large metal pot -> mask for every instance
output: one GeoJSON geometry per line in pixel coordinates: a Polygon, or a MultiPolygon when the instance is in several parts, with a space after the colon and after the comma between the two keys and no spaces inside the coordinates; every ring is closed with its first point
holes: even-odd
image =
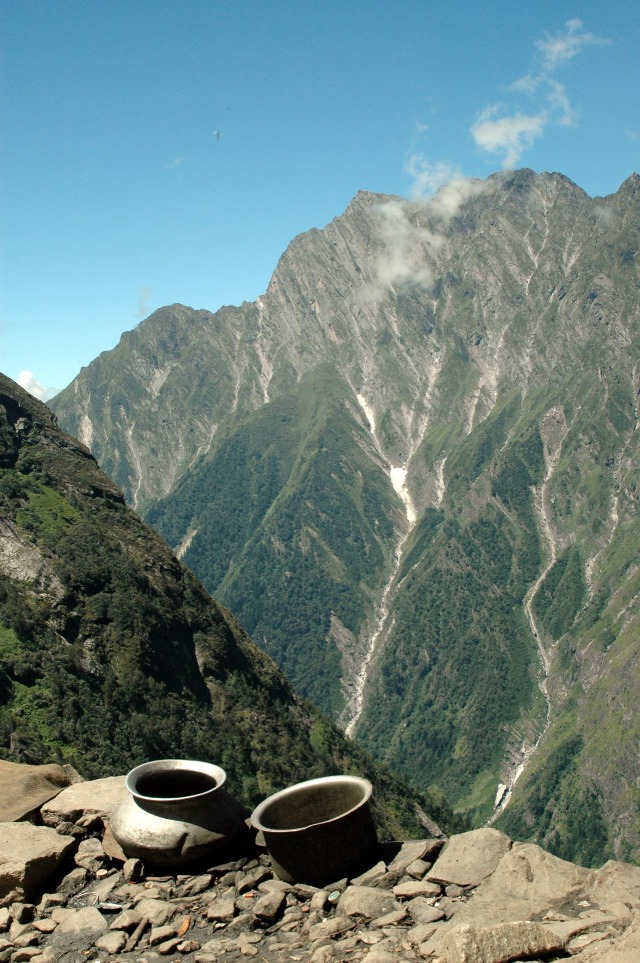
{"type": "Polygon", "coordinates": [[[365,778],[344,775],[312,779],[285,789],[269,797],[254,810],[251,820],[255,828],[262,832],[277,875],[286,882],[302,882],[320,886],[357,874],[375,861],[377,848],[377,837],[369,806],[373,786],[365,778]]]}
{"type": "Polygon", "coordinates": [[[127,856],[140,858],[149,867],[177,872],[205,865],[213,865],[244,855],[249,837],[244,808],[222,788],[226,778],[225,770],[215,765],[199,761],[170,759],[149,762],[135,768],[128,773],[125,784],[130,794],[111,814],[110,825],[111,832],[127,856]]]}

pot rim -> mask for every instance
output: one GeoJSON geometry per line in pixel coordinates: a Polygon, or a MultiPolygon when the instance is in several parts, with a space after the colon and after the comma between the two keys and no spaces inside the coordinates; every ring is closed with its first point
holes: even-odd
{"type": "Polygon", "coordinates": [[[329,825],[342,819],[346,816],[360,808],[368,802],[373,792],[373,787],[370,781],[362,777],[347,775],[320,777],[298,783],[277,792],[266,799],[255,808],[250,818],[252,824],[256,829],[268,834],[289,834],[301,832],[317,826],[329,825]],[[265,811],[275,802],[286,798],[297,793],[300,789],[338,783],[359,785],[363,790],[363,796],[355,805],[333,817],[327,819],[315,821],[303,826],[288,828],[273,828],[263,825],[262,818],[265,811]]]}
{"type": "Polygon", "coordinates": [[[226,780],[226,771],[215,764],[195,760],[163,759],[146,762],[130,770],[125,779],[125,786],[134,798],[145,801],[164,803],[181,802],[206,798],[219,790],[226,780]],[[181,771],[197,772],[205,774],[215,781],[215,785],[205,791],[192,794],[171,797],[163,796],[151,796],[142,793],[136,788],[136,784],[141,777],[158,773],[181,771]]]}

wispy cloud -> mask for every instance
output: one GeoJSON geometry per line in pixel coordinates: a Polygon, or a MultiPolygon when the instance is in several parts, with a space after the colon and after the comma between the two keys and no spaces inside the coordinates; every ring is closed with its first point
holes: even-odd
{"type": "Polygon", "coordinates": [[[35,378],[32,372],[28,370],[24,370],[19,373],[17,380],[18,384],[36,398],[42,401],[46,402],[56,394],[59,389],[47,387],[35,378]]]}
{"type": "Polygon", "coordinates": [[[583,22],[577,18],[567,21],[564,33],[555,36],[549,35],[535,43],[540,54],[541,66],[541,73],[549,75],[556,71],[562,65],[577,55],[585,47],[611,42],[584,30],[583,22]]]}
{"type": "Polygon", "coordinates": [[[136,308],[136,318],[140,321],[147,317],[149,313],[148,304],[149,299],[153,293],[151,288],[147,286],[143,286],[139,289],[138,296],[138,300],[136,308]]]}
{"type": "Polygon", "coordinates": [[[362,299],[369,304],[379,302],[388,290],[418,289],[427,291],[432,288],[434,279],[433,269],[437,253],[445,242],[446,227],[470,198],[489,188],[488,182],[463,177],[459,170],[444,162],[431,163],[420,153],[414,152],[409,157],[406,168],[413,180],[411,192],[413,203],[399,200],[390,200],[377,207],[380,237],[382,249],[373,266],[373,278],[362,293],[362,299]]]}
{"type": "Polygon", "coordinates": [[[176,168],[182,164],[184,159],[183,157],[175,157],[169,162],[164,165],[164,169],[168,171],[176,168]]]}
{"type": "Polygon", "coordinates": [[[572,19],[567,22],[563,31],[556,35],[548,35],[535,43],[536,51],[532,70],[515,81],[508,88],[509,101],[486,106],[470,129],[471,134],[477,146],[484,152],[501,158],[503,167],[511,168],[517,164],[523,154],[545,131],[549,124],[572,126],[577,123],[576,113],[571,104],[566,88],[555,76],[557,71],[587,47],[610,43],[607,39],[599,37],[585,30],[581,19],[572,19]],[[524,110],[513,102],[517,95],[527,96],[533,105],[533,110],[524,110]]]}

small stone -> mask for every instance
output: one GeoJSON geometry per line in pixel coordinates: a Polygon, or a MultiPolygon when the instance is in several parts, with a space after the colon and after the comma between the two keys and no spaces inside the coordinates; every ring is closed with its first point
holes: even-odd
{"type": "Polygon", "coordinates": [[[62,835],[74,837],[79,839],[84,837],[85,831],[82,827],[68,820],[62,820],[56,827],[56,832],[62,835]]]}
{"type": "Polygon", "coordinates": [[[100,841],[92,836],[91,838],[82,840],[79,845],[74,860],[77,866],[81,867],[92,873],[97,874],[98,871],[104,868],[105,856],[100,841]]]}
{"type": "Polygon", "coordinates": [[[264,895],[258,899],[253,908],[253,913],[255,917],[263,923],[268,925],[274,923],[280,916],[284,909],[286,900],[283,892],[274,891],[264,895]]]}
{"type": "Polygon", "coordinates": [[[63,879],[58,887],[58,893],[70,896],[77,894],[86,886],[88,878],[88,873],[86,869],[78,866],[67,874],[63,879]]]}
{"type": "Polygon", "coordinates": [[[41,951],[39,947],[26,947],[18,949],[12,953],[11,958],[12,963],[26,963],[35,957],[39,956],[41,951]]]}
{"type": "Polygon", "coordinates": [[[49,893],[43,895],[38,905],[39,912],[42,914],[47,912],[52,907],[62,905],[66,903],[66,899],[65,895],[58,892],[49,894],[49,893]]]}
{"type": "Polygon", "coordinates": [[[257,887],[260,892],[266,892],[277,891],[285,893],[288,893],[292,891],[292,885],[283,881],[276,879],[269,879],[260,883],[258,887],[257,887]]]}
{"type": "Polygon", "coordinates": [[[56,963],[62,954],[62,951],[55,947],[51,946],[47,946],[42,948],[40,957],[34,958],[38,960],[38,963],[56,963]]]}
{"type": "Polygon", "coordinates": [[[441,888],[439,884],[419,879],[409,879],[401,882],[392,888],[393,893],[396,898],[401,899],[411,899],[417,896],[421,896],[434,898],[441,895],[441,888]]]}
{"type": "Polygon", "coordinates": [[[173,937],[177,937],[175,927],[164,925],[163,926],[153,927],[150,931],[148,938],[149,944],[153,946],[165,942],[173,937]]]}
{"type": "Polygon", "coordinates": [[[436,922],[445,918],[445,913],[439,908],[434,906],[428,902],[427,898],[419,896],[411,900],[407,905],[408,911],[415,923],[422,924],[426,924],[436,922]]]}
{"type": "Polygon", "coordinates": [[[227,922],[234,918],[235,914],[235,903],[233,899],[218,899],[210,903],[207,909],[207,918],[211,921],[227,922]]]}
{"type": "Polygon", "coordinates": [[[179,895],[184,897],[185,896],[197,895],[205,891],[210,887],[212,880],[212,874],[203,874],[198,876],[192,877],[186,882],[182,886],[179,891],[179,895]]]}
{"type": "Polygon", "coordinates": [[[200,949],[201,944],[198,941],[191,939],[187,940],[184,940],[178,944],[176,948],[178,952],[185,954],[194,952],[200,949]]]}
{"type": "Polygon", "coordinates": [[[322,939],[332,939],[341,934],[353,928],[355,924],[353,920],[346,916],[329,918],[311,927],[308,935],[311,942],[322,939]]]}
{"type": "Polygon", "coordinates": [[[408,930],[407,935],[408,942],[413,946],[418,946],[421,944],[426,943],[436,931],[437,926],[433,924],[420,923],[408,930]]]}
{"type": "Polygon", "coordinates": [[[271,871],[263,867],[257,867],[244,875],[241,879],[236,881],[236,889],[239,895],[257,888],[260,883],[273,877],[271,871]]]}
{"type": "Polygon", "coordinates": [[[20,923],[14,920],[11,924],[9,930],[8,935],[10,940],[14,940],[20,936],[25,932],[29,931],[31,927],[29,923],[20,923]]]}
{"type": "Polygon", "coordinates": [[[173,952],[181,941],[177,938],[173,938],[159,944],[157,947],[158,952],[163,955],[167,955],[173,952]]]}
{"type": "Polygon", "coordinates": [[[253,957],[258,955],[258,951],[256,947],[248,945],[244,945],[246,946],[242,946],[240,951],[243,956],[253,957]]]}
{"type": "Polygon", "coordinates": [[[136,905],[136,909],[140,914],[140,916],[148,918],[152,925],[160,926],[165,924],[172,918],[176,911],[177,907],[169,902],[160,899],[147,897],[138,901],[136,905]]]}
{"type": "Polygon", "coordinates": [[[45,918],[34,921],[32,925],[38,932],[46,934],[53,932],[56,928],[57,924],[53,920],[49,918],[45,918]]]}
{"type": "Polygon", "coordinates": [[[23,933],[13,940],[15,946],[20,947],[26,947],[35,945],[39,942],[41,934],[34,930],[30,930],[27,932],[23,933]]]}
{"type": "Polygon", "coordinates": [[[373,887],[355,886],[349,886],[342,895],[337,907],[338,915],[355,916],[362,916],[368,919],[373,919],[392,911],[400,909],[400,906],[389,891],[377,889],[373,887]]]}
{"type": "Polygon", "coordinates": [[[446,896],[450,898],[455,898],[464,896],[466,891],[465,888],[457,884],[448,884],[445,889],[446,896]]]}
{"type": "Polygon", "coordinates": [[[323,912],[329,901],[329,893],[325,890],[318,890],[312,897],[309,904],[309,908],[310,912],[323,912]]]}
{"type": "Polygon", "coordinates": [[[12,919],[20,923],[28,923],[32,921],[34,917],[36,907],[30,903],[14,902],[11,906],[9,910],[12,919]]]}
{"type": "Polygon", "coordinates": [[[133,931],[142,919],[142,915],[138,909],[123,910],[110,924],[110,930],[133,931]]]}
{"type": "Polygon", "coordinates": [[[297,883],[292,886],[292,891],[296,898],[303,901],[310,900],[318,890],[318,887],[307,884],[297,883]]]}
{"type": "Polygon", "coordinates": [[[381,878],[385,876],[387,872],[387,867],[384,861],[379,861],[377,864],[370,868],[359,876],[351,879],[351,885],[374,886],[381,878]]]}
{"type": "Polygon", "coordinates": [[[116,930],[112,930],[98,937],[95,943],[96,948],[103,950],[110,954],[118,953],[123,950],[127,940],[126,933],[116,930]]]}
{"type": "Polygon", "coordinates": [[[10,919],[10,914],[9,907],[2,907],[0,910],[0,932],[4,932],[8,928],[10,919]]]}
{"type": "Polygon", "coordinates": [[[59,924],[55,933],[56,939],[61,936],[81,936],[87,939],[96,938],[108,929],[109,923],[95,907],[85,907],[76,911],[68,910],[59,924]]]}
{"type": "Polygon", "coordinates": [[[144,877],[144,864],[139,858],[130,858],[125,861],[122,870],[124,882],[140,882],[144,877]]]}
{"type": "Polygon", "coordinates": [[[406,867],[405,872],[410,876],[417,879],[422,879],[431,868],[432,864],[422,859],[416,859],[406,867]]]}
{"type": "Polygon", "coordinates": [[[372,929],[385,927],[394,926],[407,918],[407,911],[404,907],[400,909],[393,911],[375,919],[373,919],[369,925],[372,929]]]}
{"type": "Polygon", "coordinates": [[[384,948],[374,947],[362,959],[364,963],[398,963],[398,957],[397,953],[388,950],[384,948]]]}

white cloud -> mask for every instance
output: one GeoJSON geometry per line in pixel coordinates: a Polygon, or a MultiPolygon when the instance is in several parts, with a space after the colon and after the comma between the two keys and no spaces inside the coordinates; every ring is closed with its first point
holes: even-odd
{"type": "Polygon", "coordinates": [[[468,199],[486,189],[486,182],[464,177],[459,168],[455,168],[447,162],[431,162],[418,152],[410,155],[405,170],[414,178],[410,194],[413,199],[426,201],[430,214],[442,221],[447,222],[458,213],[461,207],[468,199]]]}
{"type": "Polygon", "coordinates": [[[411,198],[423,199],[432,195],[442,186],[460,175],[459,169],[454,168],[446,162],[430,162],[420,153],[416,152],[411,154],[406,165],[406,172],[414,179],[410,191],[411,198]]]}
{"type": "Polygon", "coordinates": [[[56,388],[48,388],[35,378],[32,372],[28,370],[23,370],[18,374],[17,382],[20,386],[36,398],[44,402],[48,401],[51,398],[60,390],[56,388]]]}
{"type": "Polygon", "coordinates": [[[357,293],[360,302],[370,307],[381,301],[387,291],[412,288],[429,289],[433,283],[433,274],[426,261],[426,255],[430,242],[436,240],[430,233],[418,227],[409,219],[405,201],[393,200],[376,206],[382,250],[373,264],[373,278],[357,293]]]}
{"type": "Polygon", "coordinates": [[[408,289],[431,290],[434,281],[433,268],[434,260],[445,239],[445,227],[466,201],[489,187],[486,181],[474,180],[462,176],[459,170],[444,162],[430,163],[421,153],[412,153],[409,158],[406,169],[413,179],[412,195],[414,204],[393,200],[378,206],[379,228],[383,248],[373,267],[374,278],[361,293],[362,301],[370,304],[378,302],[389,289],[408,289]],[[428,222],[420,215],[420,211],[429,216],[428,222]]]}
{"type": "Polygon", "coordinates": [[[167,171],[174,169],[180,165],[181,165],[184,159],[183,157],[176,157],[164,165],[167,171]]]}
{"type": "Polygon", "coordinates": [[[537,51],[534,68],[511,84],[507,91],[513,95],[523,95],[533,101],[534,110],[523,110],[515,104],[486,106],[472,126],[470,132],[477,146],[487,154],[501,155],[504,168],[511,168],[519,161],[523,153],[542,135],[549,124],[573,127],[576,123],[576,113],[571,104],[566,88],[554,76],[558,70],[587,47],[611,42],[584,30],[582,21],[576,18],[567,22],[563,31],[556,35],[548,35],[535,43],[537,51]]]}
{"type": "Polygon", "coordinates": [[[495,105],[486,108],[471,129],[472,136],[479,147],[486,152],[492,154],[503,154],[503,166],[510,169],[517,163],[524,152],[543,132],[549,116],[543,111],[535,115],[528,115],[518,112],[508,116],[498,116],[501,107],[495,105]]]}
{"type": "Polygon", "coordinates": [[[567,22],[565,31],[555,36],[549,36],[535,43],[541,55],[541,70],[543,74],[550,74],[554,72],[565,63],[577,55],[584,47],[611,42],[583,30],[583,22],[576,18],[567,22]]]}

